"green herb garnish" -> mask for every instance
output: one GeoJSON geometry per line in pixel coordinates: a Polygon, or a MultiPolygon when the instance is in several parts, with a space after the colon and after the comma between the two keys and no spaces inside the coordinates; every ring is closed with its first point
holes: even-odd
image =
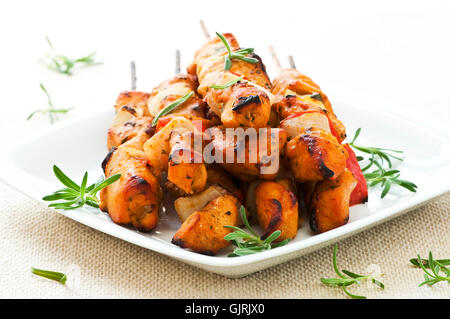
{"type": "Polygon", "coordinates": [[[410,262],[414,265],[421,268],[424,272],[424,281],[418,287],[422,286],[426,284],[430,286],[442,281],[446,281],[450,284],[450,269],[445,266],[450,265],[450,259],[434,260],[430,250],[428,260],[422,260],[420,256],[421,255],[417,255],[417,259],[410,259],[410,262]],[[446,277],[440,275],[441,271],[446,277]],[[431,274],[430,272],[426,269],[431,269],[431,274]]]}
{"type": "Polygon", "coordinates": [[[67,277],[65,274],[58,272],[51,271],[34,268],[32,266],[31,271],[32,273],[39,276],[56,281],[57,281],[64,285],[66,283],[67,277]]]}
{"type": "Polygon", "coordinates": [[[80,186],[68,177],[54,164],[53,169],[55,175],[61,183],[67,187],[56,191],[52,194],[41,198],[45,201],[63,201],[51,204],[48,206],[57,209],[62,209],[66,210],[75,209],[81,207],[85,204],[95,208],[99,208],[97,194],[99,191],[115,182],[120,178],[120,174],[113,175],[106,179],[102,177],[94,184],[87,187],[88,172],[85,173],[82,182],[80,186]]]}
{"type": "Polygon", "coordinates": [[[232,62],[230,61],[233,59],[241,60],[250,63],[255,64],[259,62],[258,59],[246,56],[254,52],[254,48],[247,48],[239,49],[233,52],[232,53],[231,48],[228,42],[225,37],[221,34],[217,32],[216,33],[216,34],[221,40],[225,46],[228,53],[224,58],[225,58],[224,69],[228,71],[231,67],[232,62]]]}
{"type": "MultiPolygon", "coordinates": [[[[381,194],[381,198],[384,198],[391,188],[392,184],[398,185],[412,192],[416,192],[417,185],[409,181],[400,179],[400,171],[398,170],[392,169],[392,158],[403,162],[403,159],[391,153],[403,153],[403,151],[382,148],[361,146],[354,144],[362,128],[358,128],[353,139],[349,144],[353,148],[362,152],[370,154],[369,164],[361,169],[367,182],[369,187],[373,187],[380,184],[383,189],[381,194]],[[367,171],[371,168],[375,168],[371,171],[367,171]]],[[[358,162],[365,159],[361,156],[357,156],[358,162]]]]}
{"type": "Polygon", "coordinates": [[[152,126],[155,126],[157,123],[160,117],[164,116],[166,115],[185,102],[191,97],[193,96],[194,92],[192,91],[190,92],[171,103],[161,110],[155,117],[152,122],[152,126]]]}
{"type": "Polygon", "coordinates": [[[235,84],[241,81],[244,77],[245,76],[241,76],[235,79],[230,81],[223,85],[211,85],[209,86],[210,88],[223,90],[234,85],[235,84]]]}
{"type": "MultiPolygon", "coordinates": [[[[96,62],[94,58],[95,52],[91,53],[91,54],[81,57],[77,59],[71,59],[64,55],[51,53],[47,56],[49,61],[47,64],[48,67],[56,72],[68,75],[72,75],[72,69],[78,64],[82,64],[86,66],[91,66],[101,64],[100,62],[96,62]]],[[[53,46],[49,38],[45,37],[48,43],[51,50],[53,51],[53,46]]]]}
{"type": "Polygon", "coordinates": [[[263,241],[260,237],[250,225],[247,219],[245,210],[244,206],[240,206],[240,215],[245,226],[250,232],[249,233],[242,229],[238,227],[232,226],[223,226],[234,230],[234,232],[227,234],[224,239],[232,242],[236,247],[232,253],[227,256],[232,257],[248,255],[256,253],[285,245],[289,242],[289,238],[283,241],[278,243],[273,243],[273,241],[279,237],[282,231],[277,230],[272,233],[263,241]]]}
{"type": "Polygon", "coordinates": [[[330,286],[334,286],[339,287],[350,297],[354,299],[365,299],[368,297],[364,296],[354,295],[347,290],[347,286],[354,284],[360,284],[361,281],[365,280],[369,280],[380,288],[384,290],[384,284],[369,275],[362,275],[356,274],[347,270],[342,270],[342,273],[338,268],[336,259],[337,251],[337,244],[335,244],[333,252],[333,266],[334,270],[339,277],[340,278],[322,278],[320,279],[322,283],[330,286]],[[347,275],[348,277],[344,276],[347,275]]]}
{"type": "Polygon", "coordinates": [[[55,109],[50,96],[48,92],[42,83],[40,83],[40,86],[42,90],[46,95],[48,99],[48,108],[44,109],[39,109],[32,112],[27,118],[27,120],[30,120],[34,115],[38,113],[45,114],[49,114],[50,122],[52,125],[57,118],[57,114],[65,114],[70,111],[73,107],[69,108],[65,108],[55,109]]]}

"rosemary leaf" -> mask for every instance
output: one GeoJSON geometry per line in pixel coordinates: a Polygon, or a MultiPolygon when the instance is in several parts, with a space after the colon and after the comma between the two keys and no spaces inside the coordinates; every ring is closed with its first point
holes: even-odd
{"type": "Polygon", "coordinates": [[[32,266],[31,271],[32,273],[39,276],[52,280],[59,282],[64,285],[66,283],[67,277],[65,274],[58,272],[51,271],[34,268],[32,266]]]}
{"type": "Polygon", "coordinates": [[[173,102],[162,109],[155,117],[152,122],[152,126],[156,126],[157,123],[160,117],[164,116],[168,114],[174,110],[176,108],[181,105],[185,102],[191,97],[192,97],[194,92],[192,91],[191,91],[173,102]]]}
{"type": "Polygon", "coordinates": [[[337,244],[335,244],[333,251],[333,260],[332,262],[334,271],[338,276],[338,278],[320,278],[321,282],[326,285],[338,287],[342,289],[344,293],[353,299],[365,299],[368,297],[353,294],[348,291],[346,287],[356,284],[360,284],[360,282],[365,280],[369,280],[383,290],[385,285],[371,276],[367,275],[360,275],[350,271],[344,270],[340,271],[337,265],[337,244]]]}
{"type": "Polygon", "coordinates": [[[239,49],[233,52],[232,53],[231,48],[226,38],[221,34],[217,32],[216,33],[216,34],[220,39],[223,43],[228,53],[227,54],[224,58],[224,68],[225,70],[229,70],[231,68],[233,59],[240,60],[244,61],[248,63],[255,64],[259,62],[258,59],[252,57],[248,57],[248,55],[253,53],[255,49],[251,48],[245,48],[239,49]]]}
{"type": "Polygon", "coordinates": [[[233,257],[249,255],[274,248],[280,247],[287,244],[290,241],[287,239],[282,241],[278,243],[273,243],[281,234],[281,230],[277,230],[273,232],[264,240],[262,240],[255,230],[251,227],[248,221],[246,216],[246,212],[244,206],[240,206],[240,215],[245,227],[247,228],[248,232],[238,227],[234,226],[225,226],[223,227],[235,230],[227,235],[223,238],[233,243],[236,247],[232,253],[227,256],[229,257],[233,257]]]}
{"type": "MultiPolygon", "coordinates": [[[[361,132],[361,128],[358,128],[352,140],[349,145],[356,150],[366,153],[370,155],[369,162],[367,165],[361,168],[362,171],[369,187],[374,187],[378,185],[382,186],[381,198],[384,198],[390,191],[393,184],[400,186],[412,192],[416,192],[417,186],[412,182],[400,179],[400,171],[396,169],[391,169],[393,165],[392,159],[403,161],[403,159],[391,153],[403,153],[403,151],[396,150],[376,147],[371,147],[356,145],[355,142],[361,132]],[[372,170],[368,170],[372,168],[372,170]]],[[[361,162],[364,158],[358,155],[357,160],[361,162]]]]}
{"type": "Polygon", "coordinates": [[[77,184],[64,173],[55,164],[53,167],[53,171],[58,180],[67,187],[56,191],[52,194],[43,197],[43,201],[60,201],[58,202],[49,204],[49,207],[57,209],[72,210],[86,205],[97,208],[99,207],[98,203],[97,194],[99,191],[115,182],[120,178],[120,174],[113,175],[106,179],[102,178],[94,184],[87,186],[88,176],[87,172],[84,174],[81,186],[77,184]]]}

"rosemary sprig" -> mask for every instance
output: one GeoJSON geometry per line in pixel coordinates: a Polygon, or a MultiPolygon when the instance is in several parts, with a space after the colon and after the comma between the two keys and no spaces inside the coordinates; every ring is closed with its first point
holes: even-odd
{"type": "Polygon", "coordinates": [[[95,208],[99,208],[97,194],[102,189],[110,185],[115,182],[120,178],[120,174],[113,175],[106,179],[102,177],[94,184],[87,187],[88,172],[85,173],[82,182],[80,186],[68,177],[54,164],[53,169],[55,175],[62,184],[67,187],[56,191],[52,194],[41,198],[45,201],[62,201],[48,205],[56,209],[62,209],[66,210],[75,209],[81,207],[85,204],[95,208]]]}
{"type": "Polygon", "coordinates": [[[224,69],[228,71],[231,67],[232,62],[230,61],[233,59],[241,60],[250,63],[255,64],[259,62],[258,59],[246,56],[254,52],[254,48],[245,48],[239,49],[233,52],[232,53],[231,48],[228,42],[225,37],[221,34],[217,32],[216,33],[216,34],[221,40],[225,46],[228,53],[225,57],[224,69]]]}
{"type": "MultiPolygon", "coordinates": [[[[443,266],[447,266],[450,265],[450,259],[441,259],[437,260],[433,260],[436,262],[443,265],[443,266]]],[[[418,258],[409,259],[411,260],[409,261],[415,266],[420,267],[419,259],[418,258]]],[[[422,265],[426,268],[430,268],[430,266],[427,259],[422,259],[422,265]]]]}
{"type": "Polygon", "coordinates": [[[243,80],[244,76],[241,76],[237,78],[230,81],[223,85],[211,85],[209,86],[210,88],[223,90],[234,85],[235,84],[243,80]]]}
{"type": "Polygon", "coordinates": [[[44,109],[38,109],[34,111],[28,116],[26,120],[30,120],[34,115],[39,113],[44,114],[49,114],[50,122],[52,125],[54,122],[57,118],[57,114],[65,114],[69,112],[69,111],[73,109],[73,107],[69,108],[63,108],[55,109],[52,101],[50,96],[48,92],[42,83],[40,83],[40,87],[42,90],[46,95],[48,99],[48,108],[44,109]]]}
{"type": "MultiPolygon", "coordinates": [[[[349,145],[355,149],[365,153],[370,154],[370,158],[368,158],[369,163],[361,169],[367,182],[369,187],[373,187],[380,184],[383,189],[381,194],[381,198],[384,198],[390,190],[392,185],[395,184],[400,186],[412,192],[416,192],[417,186],[412,182],[406,180],[400,179],[400,171],[398,170],[392,169],[392,159],[403,161],[403,159],[391,153],[403,153],[403,151],[383,148],[362,146],[360,145],[356,145],[355,142],[360,133],[361,128],[358,128],[353,139],[349,144],[349,145]],[[371,167],[373,171],[368,171],[371,167]]],[[[357,156],[358,161],[364,160],[363,156],[357,156]]]]}
{"type": "Polygon", "coordinates": [[[164,116],[166,115],[185,102],[192,96],[194,92],[192,91],[179,98],[161,110],[155,117],[152,122],[152,126],[155,126],[157,123],[160,117],[164,116]]]}
{"type": "Polygon", "coordinates": [[[341,287],[345,294],[354,299],[365,299],[368,297],[353,294],[348,291],[347,287],[353,284],[360,284],[361,281],[365,280],[369,280],[380,288],[384,290],[384,284],[369,275],[362,275],[356,274],[347,270],[342,270],[342,272],[338,269],[336,257],[337,253],[337,244],[335,244],[333,252],[333,267],[335,271],[339,278],[322,278],[320,279],[322,283],[331,286],[341,287]],[[344,276],[347,275],[348,277],[344,276]]]}
{"type": "Polygon", "coordinates": [[[67,277],[65,274],[58,272],[57,272],[46,270],[39,269],[32,267],[31,270],[32,273],[39,276],[49,279],[57,281],[64,285],[66,283],[67,277]]]}
{"type": "Polygon", "coordinates": [[[428,260],[422,260],[420,256],[421,255],[417,255],[417,259],[411,259],[410,262],[417,267],[420,267],[424,272],[424,281],[418,285],[420,287],[426,284],[430,286],[442,281],[446,281],[450,284],[450,269],[445,266],[450,265],[450,259],[434,260],[430,250],[428,260]],[[446,277],[440,275],[441,271],[446,277]],[[427,269],[431,269],[431,273],[427,270],[427,269]]]}
{"type": "Polygon", "coordinates": [[[256,253],[285,245],[289,242],[289,238],[283,241],[278,243],[273,243],[280,235],[282,231],[277,230],[272,233],[264,240],[263,240],[250,225],[247,219],[245,210],[244,206],[240,206],[240,214],[241,218],[249,232],[235,226],[223,226],[234,230],[234,232],[227,234],[224,239],[232,242],[236,247],[232,253],[227,256],[230,257],[243,256],[256,253]]]}
{"type": "MultiPolygon", "coordinates": [[[[85,56],[76,59],[72,59],[64,55],[58,54],[54,54],[53,52],[47,55],[49,61],[47,62],[47,66],[51,69],[59,73],[68,75],[72,75],[72,69],[78,64],[83,64],[86,66],[91,66],[101,64],[101,62],[97,62],[94,58],[95,52],[85,56]]],[[[48,43],[51,50],[53,51],[53,46],[50,40],[47,35],[46,39],[48,43]]]]}

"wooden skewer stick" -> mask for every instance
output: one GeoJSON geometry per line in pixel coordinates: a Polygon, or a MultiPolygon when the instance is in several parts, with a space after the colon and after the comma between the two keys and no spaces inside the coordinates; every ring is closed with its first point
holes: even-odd
{"type": "Polygon", "coordinates": [[[289,64],[291,69],[296,69],[296,67],[294,59],[292,55],[289,55],[288,58],[289,64]]]}
{"type": "Polygon", "coordinates": [[[180,50],[177,49],[175,53],[176,62],[175,65],[175,73],[176,75],[180,73],[181,69],[180,62],[180,50]]]}
{"type": "Polygon", "coordinates": [[[130,66],[131,64],[131,90],[134,91],[136,90],[137,77],[136,76],[136,66],[134,61],[131,61],[130,66]]]}
{"type": "Polygon", "coordinates": [[[200,21],[200,24],[203,32],[206,39],[210,39],[210,34],[202,18],[200,21]]]}
{"type": "Polygon", "coordinates": [[[278,73],[281,72],[282,68],[280,61],[278,58],[278,57],[275,50],[271,44],[269,47],[268,47],[271,54],[273,60],[277,69],[278,73]]]}

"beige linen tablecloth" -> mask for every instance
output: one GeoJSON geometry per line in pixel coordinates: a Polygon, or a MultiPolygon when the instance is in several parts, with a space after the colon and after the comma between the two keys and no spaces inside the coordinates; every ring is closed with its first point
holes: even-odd
{"type": "MultiPolygon", "coordinates": [[[[34,135],[49,126],[47,117],[38,115],[31,121],[24,121],[28,114],[47,105],[47,100],[38,83],[44,83],[57,107],[76,107],[63,120],[86,114],[91,110],[112,105],[119,91],[129,88],[129,60],[134,59],[137,65],[138,89],[147,91],[172,74],[174,49],[182,49],[182,69],[191,61],[195,49],[204,41],[197,23],[199,18],[204,18],[211,31],[234,32],[243,46],[253,46],[264,61],[272,79],[277,73],[266,46],[273,43],[284,67],[288,53],[295,56],[297,66],[321,85],[325,92],[334,91],[381,109],[390,110],[446,132],[450,119],[448,91],[450,86],[450,5],[448,1],[397,1],[381,0],[370,3],[356,0],[332,1],[260,1],[256,7],[253,2],[230,0],[228,7],[217,1],[176,1],[147,2],[128,0],[126,4],[109,1],[105,15],[105,3],[83,0],[71,1],[69,14],[61,15],[52,1],[16,1],[0,3],[0,29],[9,31],[2,33],[2,43],[12,46],[0,51],[0,86],[3,90],[0,112],[0,153],[7,146],[34,135]],[[37,61],[49,51],[45,35],[50,37],[57,53],[79,56],[96,50],[102,65],[79,69],[70,77],[50,71],[37,61]],[[238,22],[229,19],[236,16],[236,7],[241,12],[254,12],[238,22]],[[267,26],[258,29],[262,22],[267,26]]],[[[72,298],[128,298],[347,298],[341,291],[321,285],[320,278],[333,276],[331,246],[292,261],[240,279],[230,279],[206,272],[99,232],[62,216],[0,182],[0,297],[72,298]],[[31,266],[68,273],[68,287],[30,275],[31,266]]],[[[423,279],[423,271],[413,267],[407,261],[418,253],[425,257],[431,249],[437,258],[450,258],[450,195],[448,193],[422,207],[339,243],[338,262],[342,268],[361,273],[378,268],[384,275],[385,291],[364,285],[351,291],[373,298],[450,298],[450,285],[443,282],[432,287],[417,287],[423,279]]],[[[380,135],[392,134],[379,122],[380,135]]]]}
{"type": "MultiPolygon", "coordinates": [[[[2,215],[0,226],[1,259],[0,264],[0,297],[37,298],[257,298],[345,298],[344,294],[337,289],[326,287],[320,283],[319,278],[334,276],[331,263],[332,247],[328,247],[289,262],[240,279],[230,279],[194,268],[170,258],[112,237],[71,220],[22,195],[5,184],[0,183],[0,211],[2,215]],[[68,287],[43,279],[31,276],[30,266],[63,271],[69,276],[68,287]]],[[[407,260],[419,253],[424,257],[431,249],[437,257],[448,258],[450,225],[449,220],[450,194],[447,194],[428,204],[393,220],[340,242],[338,254],[338,262],[342,268],[361,273],[377,267],[385,275],[381,278],[386,287],[384,291],[364,284],[352,290],[356,293],[365,294],[371,298],[450,298],[450,289],[448,283],[441,283],[431,287],[417,287],[423,279],[422,271],[411,266],[407,260]]]]}

